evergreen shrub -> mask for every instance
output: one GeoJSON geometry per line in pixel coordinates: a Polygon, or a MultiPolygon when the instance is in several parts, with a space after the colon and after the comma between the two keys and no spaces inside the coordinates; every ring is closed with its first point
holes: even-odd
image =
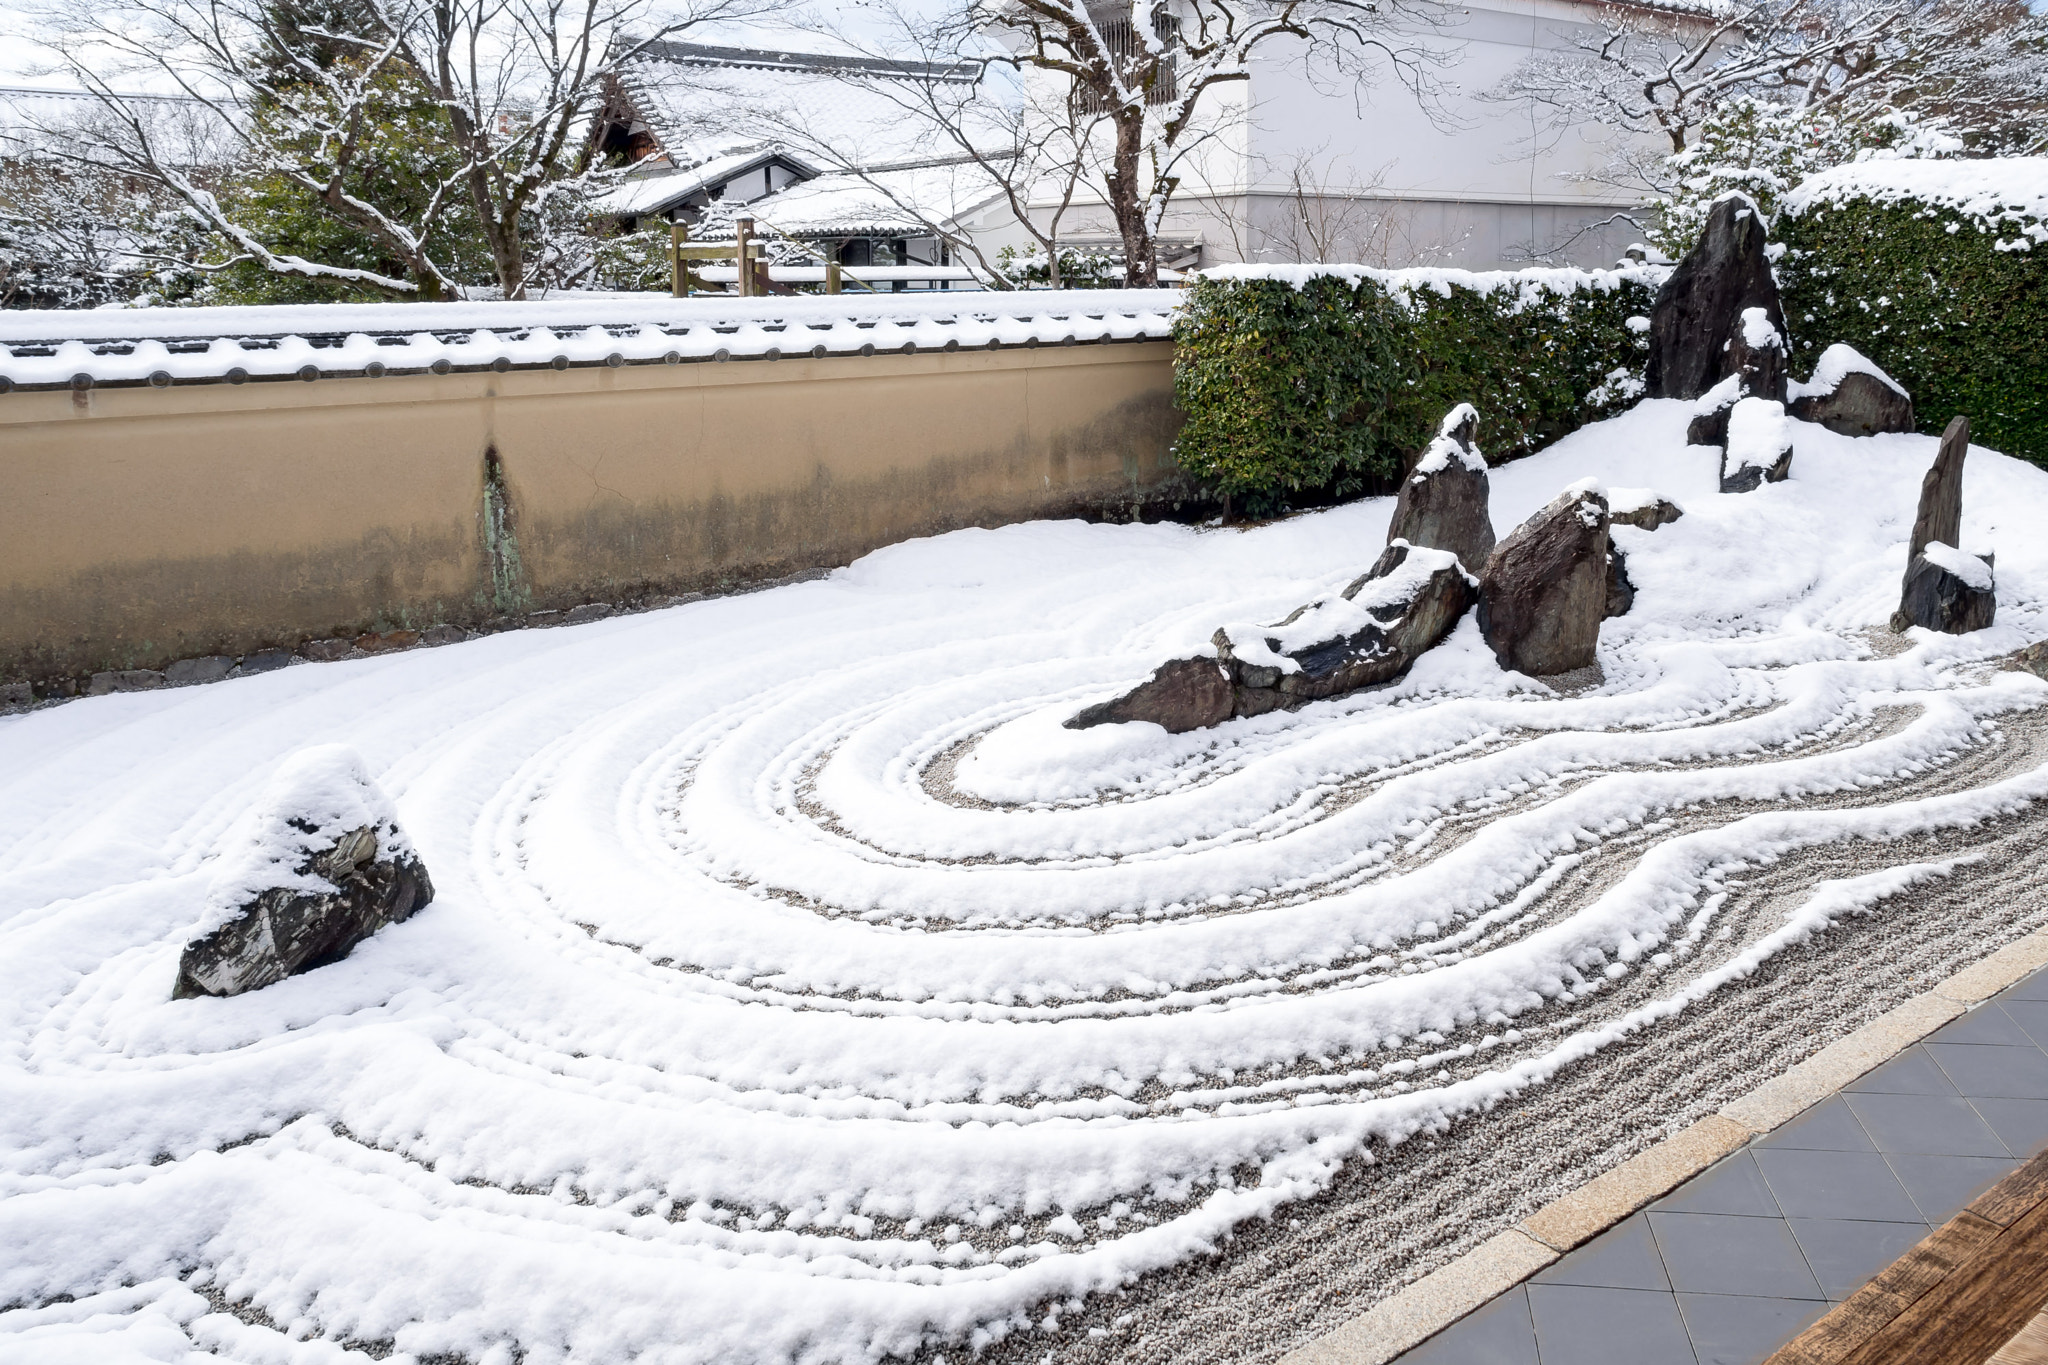
{"type": "Polygon", "coordinates": [[[1472,402],[1481,413],[1480,447],[1495,461],[1529,453],[1591,420],[1610,415],[1640,394],[1644,341],[1628,320],[1647,314],[1665,272],[1656,266],[1599,271],[1548,269],[1486,273],[1309,266],[1228,268],[1204,273],[1190,286],[1176,322],[1175,396],[1187,419],[1175,446],[1182,469],[1243,512],[1262,516],[1292,505],[1389,489],[1427,444],[1443,415],[1460,402],[1472,402]]]}
{"type": "Polygon", "coordinates": [[[1938,433],[1957,413],[1970,417],[1974,441],[2048,468],[2048,203],[2048,158],[1929,163],[1869,162],[1823,174],[1794,191],[1779,229],[1787,249],[1778,269],[1799,373],[1829,344],[1845,341],[1881,366],[1912,394],[1921,430],[1938,433]]]}

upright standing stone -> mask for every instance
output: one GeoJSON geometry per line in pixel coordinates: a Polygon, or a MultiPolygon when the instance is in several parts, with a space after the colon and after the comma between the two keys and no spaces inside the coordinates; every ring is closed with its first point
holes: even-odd
{"type": "Polygon", "coordinates": [[[1413,547],[1448,550],[1474,573],[1482,569],[1496,542],[1489,509],[1490,490],[1486,462],[1473,443],[1478,416],[1471,404],[1459,404],[1441,421],[1439,433],[1401,484],[1387,542],[1404,541],[1413,547]]]}
{"type": "Polygon", "coordinates": [[[1570,489],[1519,526],[1494,549],[1481,580],[1478,613],[1479,628],[1502,667],[1537,676],[1550,676],[1595,664],[1600,624],[1608,612],[1611,564],[1608,506],[1598,483],[1589,480],[1570,489]]]}
{"type": "Polygon", "coordinates": [[[1699,240],[1666,281],[1652,310],[1645,391],[1652,398],[1698,399],[1731,374],[1744,376],[1748,394],[1783,401],[1785,394],[1784,340],[1788,333],[1778,289],[1768,258],[1766,233],[1756,206],[1740,195],[1719,200],[1710,213],[1699,240]]]}
{"type": "Polygon", "coordinates": [[[1908,566],[1902,583],[1901,606],[1891,619],[1892,630],[1901,632],[1915,625],[1955,635],[1985,628],[1995,621],[1994,557],[1969,555],[1959,547],[1963,471],[1969,443],[1969,421],[1960,415],[1952,420],[1942,438],[1936,461],[1924,477],[1916,519],[1909,542],[1908,566]]]}
{"type": "Polygon", "coordinates": [[[1969,445],[1969,423],[1967,417],[1959,415],[1948,424],[1941,439],[1936,460],[1923,479],[1916,519],[1909,542],[1909,559],[1920,555],[1929,543],[1938,541],[1953,546],[1960,545],[1963,473],[1969,445]]]}

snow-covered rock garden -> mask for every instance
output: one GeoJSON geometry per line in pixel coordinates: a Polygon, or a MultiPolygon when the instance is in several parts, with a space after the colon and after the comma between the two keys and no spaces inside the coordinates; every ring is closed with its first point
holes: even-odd
{"type": "Polygon", "coordinates": [[[1431,1255],[1514,1211],[1494,1165],[1630,1117],[1622,1137],[1527,1169],[1581,1180],[1719,1084],[1752,1085],[1918,981],[2048,921],[2037,850],[2048,827],[2048,679],[2023,651],[2048,631],[2048,472],[1950,435],[1848,434],[1783,407],[1873,372],[1847,356],[1794,392],[1775,320],[1734,299],[1749,358],[1729,393],[1648,398],[1487,472],[1485,413],[1451,412],[1420,478],[1460,478],[1459,492],[1374,498],[1249,528],[1038,523],[899,544],[813,582],[577,625],[0,717],[0,1360],[864,1362],[889,1356],[1157,1358],[1188,1280],[1255,1227],[1283,1240],[1337,1184],[1387,1212],[1350,1258],[1382,1268],[1297,1319],[1357,1310],[1428,1259],[1371,1260],[1410,1236],[1401,1155],[1438,1142],[1431,1255]],[[1114,705],[1172,659],[1227,682],[1194,724],[1159,726],[1114,705]],[[1996,595],[1990,618],[1892,625],[1911,567],[1996,595]],[[1600,1068],[1663,1040],[1711,1052],[1697,1078],[1600,1068]],[[1519,652],[1528,627],[1586,654],[1519,652]]]}

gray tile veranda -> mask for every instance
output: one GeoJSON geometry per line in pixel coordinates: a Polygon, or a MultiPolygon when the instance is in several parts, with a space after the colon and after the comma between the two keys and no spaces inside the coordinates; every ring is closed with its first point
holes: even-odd
{"type": "Polygon", "coordinates": [[[2048,1145],[2048,972],[2044,970],[1963,1015],[1854,1083],[1735,1153],[1403,1355],[1393,1365],[1756,1365],[2018,1165],[2048,1145]]]}

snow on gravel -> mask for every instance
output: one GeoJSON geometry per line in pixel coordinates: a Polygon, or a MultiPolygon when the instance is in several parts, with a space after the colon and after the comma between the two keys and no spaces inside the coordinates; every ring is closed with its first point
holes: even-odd
{"type": "Polygon", "coordinates": [[[1045,522],[900,544],[816,582],[630,617],[163,692],[106,696],[0,721],[0,1360],[334,1362],[345,1360],[838,1362],[985,1343],[1075,1298],[1200,1254],[1236,1224],[1323,1189],[1346,1158],[1537,1083],[1620,1034],[1661,1020],[1782,945],[1958,865],[1901,849],[1887,868],[1821,885],[1772,937],[1716,948],[1714,918],[1730,871],[1824,845],[1967,829],[2048,795],[2048,766],[1919,799],[1886,799],[1885,785],[1948,763],[2015,712],[2048,704],[2048,683],[1981,664],[2048,632],[2048,473],[1979,449],[1968,463],[1963,547],[1998,553],[1998,625],[1873,649],[1896,598],[1929,437],[1844,438],[1799,423],[1790,481],[1721,496],[1715,450],[1683,445],[1690,404],[1655,401],[1491,474],[1500,532],[1582,477],[1658,492],[1687,512],[1655,533],[1620,527],[1637,605],[1603,629],[1600,683],[1570,694],[1497,670],[1470,620],[1396,686],[1182,737],[1139,725],[1066,731],[1063,718],[1206,643],[1219,622],[1267,620],[1340,589],[1379,554],[1391,504],[1378,499],[1247,531],[1045,522]],[[438,899],[336,964],[237,999],[168,1000],[180,946],[204,920],[217,866],[281,765],[320,744],[351,745],[387,792],[432,875],[438,899]],[[1587,1033],[1516,1025],[1628,977],[1656,981],[1655,1002],[1587,1033]],[[1564,916],[1543,916],[1544,891],[1592,850],[1627,846],[1628,872],[1564,916]]]}

